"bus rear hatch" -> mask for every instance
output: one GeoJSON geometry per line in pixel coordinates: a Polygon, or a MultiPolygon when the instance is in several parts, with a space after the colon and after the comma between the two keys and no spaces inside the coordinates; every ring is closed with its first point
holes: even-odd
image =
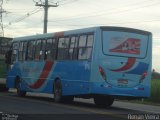
{"type": "Polygon", "coordinates": [[[115,30],[103,30],[102,33],[102,51],[104,55],[102,59],[101,65],[99,67],[104,71],[106,78],[106,82],[113,86],[126,88],[127,87],[134,87],[144,82],[146,77],[147,76],[149,71],[148,70],[150,61],[149,56],[148,48],[149,34],[146,33],[141,31],[138,31],[130,29],[117,29],[119,30],[113,29],[115,30]]]}

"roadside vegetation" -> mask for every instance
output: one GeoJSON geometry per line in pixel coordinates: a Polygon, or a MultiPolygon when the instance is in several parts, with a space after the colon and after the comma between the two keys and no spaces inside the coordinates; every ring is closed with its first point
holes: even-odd
{"type": "Polygon", "coordinates": [[[151,88],[151,98],[150,96],[149,101],[155,102],[160,104],[160,73],[158,73],[154,71],[153,71],[152,75],[151,88]]]}
{"type": "Polygon", "coordinates": [[[130,102],[142,103],[143,104],[156,105],[160,106],[160,73],[158,73],[153,71],[152,73],[151,88],[151,95],[148,99],[134,100],[130,102]]]}
{"type": "Polygon", "coordinates": [[[149,101],[156,102],[156,103],[160,103],[160,79],[152,79],[151,84],[151,98],[150,96],[149,101]]]}
{"type": "Polygon", "coordinates": [[[0,78],[5,78],[5,73],[6,75],[5,71],[6,73],[6,65],[4,61],[2,60],[0,60],[0,78]]]}

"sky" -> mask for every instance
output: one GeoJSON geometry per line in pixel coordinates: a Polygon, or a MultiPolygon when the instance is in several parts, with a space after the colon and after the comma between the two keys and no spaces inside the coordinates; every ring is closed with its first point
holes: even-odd
{"type": "MultiPolygon", "coordinates": [[[[153,36],[152,68],[159,72],[160,72],[160,14],[160,0],[49,0],[49,4],[54,5],[57,3],[60,6],[56,7],[50,7],[48,13],[48,32],[54,32],[67,30],[83,28],[97,26],[101,25],[112,26],[128,27],[133,28],[144,30],[152,32],[153,36]]],[[[44,3],[45,0],[4,0],[3,5],[3,9],[7,12],[3,14],[3,18],[4,32],[5,37],[16,37],[43,33],[43,25],[44,11],[43,7],[35,6],[36,2],[40,3],[38,4],[44,3]]]]}

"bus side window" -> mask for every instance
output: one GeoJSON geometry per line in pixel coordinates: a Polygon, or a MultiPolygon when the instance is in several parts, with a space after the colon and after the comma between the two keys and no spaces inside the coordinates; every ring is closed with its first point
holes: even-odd
{"type": "Polygon", "coordinates": [[[46,55],[45,51],[46,52],[45,48],[46,44],[46,40],[44,40],[46,39],[42,40],[41,45],[42,43],[40,51],[40,60],[42,60],[46,59],[45,55],[46,57],[45,53],[46,55]]]}
{"type": "Polygon", "coordinates": [[[94,36],[92,35],[88,35],[87,40],[87,54],[86,52],[87,56],[87,59],[91,59],[92,50],[93,46],[94,36]]]}
{"type": "Polygon", "coordinates": [[[94,36],[92,35],[88,35],[87,40],[87,47],[92,47],[93,46],[93,42],[94,36]]]}
{"type": "Polygon", "coordinates": [[[48,39],[46,42],[46,60],[52,60],[51,52],[52,46],[52,39],[48,39]]]}
{"type": "Polygon", "coordinates": [[[26,59],[27,46],[27,42],[24,42],[23,47],[23,53],[22,58],[24,62],[26,59]]]}
{"type": "Polygon", "coordinates": [[[46,43],[46,60],[55,60],[56,58],[56,50],[57,48],[56,39],[48,39],[46,43]]]}
{"type": "MultiPolygon", "coordinates": [[[[20,42],[19,50],[19,54],[18,57],[19,61],[25,61],[26,59],[26,54],[27,46],[27,42],[20,42]]],[[[30,54],[31,54],[31,53],[30,52],[30,54]]]]}
{"type": "Polygon", "coordinates": [[[70,41],[69,54],[69,59],[73,60],[71,59],[77,59],[77,48],[78,40],[76,36],[72,36],[70,41]]]}
{"type": "Polygon", "coordinates": [[[78,55],[78,59],[86,59],[86,45],[87,35],[81,35],[79,38],[79,43],[78,47],[79,47],[78,55]]]}
{"type": "Polygon", "coordinates": [[[57,40],[55,39],[53,39],[52,49],[51,53],[53,54],[51,54],[54,61],[55,60],[57,56],[57,48],[58,48],[57,44],[57,40]]]}
{"type": "Polygon", "coordinates": [[[27,55],[26,59],[29,60],[33,60],[34,56],[33,55],[35,47],[34,44],[36,43],[33,41],[29,41],[27,47],[27,53],[26,57],[27,55]]]}
{"type": "Polygon", "coordinates": [[[23,53],[23,42],[20,42],[19,46],[18,55],[18,60],[21,61],[23,60],[23,55],[22,57],[23,53]]]}
{"type": "Polygon", "coordinates": [[[41,47],[41,40],[39,40],[36,42],[35,49],[35,60],[39,60],[42,54],[41,47]]]}
{"type": "Polygon", "coordinates": [[[63,38],[59,38],[58,49],[58,57],[56,57],[60,60],[65,60],[69,58],[69,39],[70,41],[69,37],[65,37],[63,38]]]}
{"type": "Polygon", "coordinates": [[[11,60],[13,64],[17,59],[17,55],[19,44],[20,43],[17,42],[13,43],[13,45],[12,55],[11,60]]]}
{"type": "Polygon", "coordinates": [[[83,59],[81,60],[86,59],[90,59],[91,57],[93,42],[93,38],[94,40],[93,35],[81,35],[79,39],[79,48],[78,55],[78,59],[83,59]]]}

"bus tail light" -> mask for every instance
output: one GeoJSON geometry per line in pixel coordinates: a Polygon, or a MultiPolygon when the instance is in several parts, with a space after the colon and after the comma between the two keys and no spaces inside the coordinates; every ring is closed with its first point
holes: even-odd
{"type": "Polygon", "coordinates": [[[99,67],[99,71],[104,80],[107,80],[107,78],[104,70],[100,65],[99,67]]]}
{"type": "Polygon", "coordinates": [[[147,72],[144,72],[141,76],[139,83],[142,83],[144,79],[145,79],[148,74],[147,72]]]}
{"type": "Polygon", "coordinates": [[[143,91],[145,89],[143,88],[138,88],[138,90],[143,91]]]}

